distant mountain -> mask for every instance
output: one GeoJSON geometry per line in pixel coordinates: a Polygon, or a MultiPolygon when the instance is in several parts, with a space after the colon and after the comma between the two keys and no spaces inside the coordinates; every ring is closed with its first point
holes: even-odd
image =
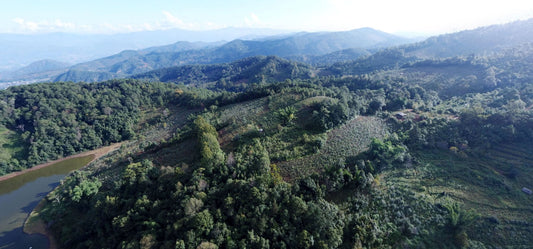
{"type": "Polygon", "coordinates": [[[402,47],[406,54],[422,58],[464,56],[474,54],[492,53],[506,48],[515,46],[533,41],[533,19],[522,21],[518,21],[501,25],[495,25],[438,36],[429,38],[424,41],[402,47]]]}
{"type": "Polygon", "coordinates": [[[176,29],[138,32],[118,34],[81,34],[59,33],[37,34],[0,34],[0,46],[3,50],[0,54],[0,71],[11,71],[19,68],[38,60],[49,59],[63,61],[72,64],[92,60],[117,53],[124,50],[133,50],[156,46],[160,46],[173,43],[177,41],[202,42],[228,41],[240,38],[251,37],[264,37],[279,34],[288,33],[288,31],[268,29],[234,28],[225,28],[225,29],[202,31],[196,31],[176,29]]]}
{"type": "Polygon", "coordinates": [[[16,74],[20,75],[25,74],[31,74],[43,72],[47,71],[58,70],[64,69],[70,66],[71,64],[63,62],[52,60],[41,60],[32,63],[29,65],[19,69],[12,72],[12,74],[16,74]]]}
{"type": "MultiPolygon", "coordinates": [[[[114,55],[72,66],[66,71],[50,73],[48,78],[41,77],[37,79],[76,81],[88,81],[127,77],[163,68],[190,65],[228,63],[249,57],[273,55],[322,67],[320,75],[351,75],[368,73],[378,69],[384,70],[399,67],[404,64],[426,59],[476,55],[480,56],[497,52],[504,49],[533,41],[533,19],[500,25],[496,25],[428,38],[421,42],[407,44],[410,40],[368,28],[339,32],[296,33],[267,36],[254,40],[237,39],[226,43],[191,42],[183,41],[167,45],[138,50],[126,50],[114,55]]],[[[164,33],[153,32],[154,40],[164,33]]],[[[130,34],[128,38],[135,37],[130,34]]]]}
{"type": "MultiPolygon", "coordinates": [[[[232,62],[243,58],[261,55],[265,56],[272,55],[288,58],[294,57],[305,58],[304,56],[316,57],[330,53],[353,48],[361,49],[361,53],[353,54],[352,60],[356,59],[362,54],[367,54],[364,49],[373,49],[406,43],[410,40],[368,28],[364,28],[350,31],[335,32],[301,33],[285,36],[278,36],[256,40],[235,40],[216,47],[207,45],[203,48],[198,49],[190,44],[178,44],[180,51],[175,51],[172,47],[160,48],[154,48],[142,51],[125,51],[109,57],[73,66],[70,70],[95,72],[99,72],[116,77],[124,77],[145,72],[156,69],[191,64],[211,64],[232,62]],[[185,47],[191,48],[185,51],[185,47]]],[[[66,78],[67,80],[78,81],[78,78],[66,78]]],[[[65,75],[61,75],[60,79],[65,79],[65,75]]]]}
{"type": "Polygon", "coordinates": [[[152,80],[164,82],[173,82],[182,83],[188,85],[204,85],[210,83],[217,84],[217,88],[231,89],[238,85],[254,83],[269,83],[281,81],[288,79],[307,79],[313,77],[313,68],[308,65],[291,61],[274,56],[255,56],[228,63],[209,65],[187,65],[160,69],[133,76],[132,78],[152,80]]]}
{"type": "Polygon", "coordinates": [[[144,49],[141,50],[142,53],[150,53],[157,52],[155,53],[170,52],[179,52],[183,51],[200,49],[208,47],[214,47],[219,46],[225,43],[227,43],[222,41],[212,42],[196,42],[180,41],[169,45],[152,47],[144,49]]]}
{"type": "Polygon", "coordinates": [[[330,65],[335,63],[353,61],[360,58],[364,56],[368,56],[372,54],[371,50],[364,49],[360,48],[352,48],[338,51],[327,54],[321,55],[302,55],[288,56],[285,58],[292,60],[310,64],[315,66],[330,65]]]}
{"type": "Polygon", "coordinates": [[[76,82],[98,82],[116,78],[113,74],[105,72],[98,72],[82,71],[70,70],[64,73],[63,73],[56,77],[53,81],[57,82],[62,81],[73,81],[70,79],[76,79],[76,82]]]}
{"type": "Polygon", "coordinates": [[[508,49],[520,47],[532,43],[533,39],[533,18],[525,21],[519,21],[501,25],[496,25],[428,38],[424,41],[381,50],[369,56],[363,56],[356,60],[350,61],[342,61],[328,66],[319,73],[323,76],[330,75],[355,75],[369,73],[378,70],[385,70],[402,67],[404,65],[418,61],[429,59],[435,59],[437,60],[454,57],[487,56],[499,53],[508,49]]]}
{"type": "Polygon", "coordinates": [[[338,76],[347,75],[357,75],[370,73],[379,70],[388,70],[401,67],[406,64],[420,60],[419,58],[413,56],[409,56],[404,53],[403,50],[395,48],[385,49],[368,56],[363,56],[356,60],[352,61],[346,61],[327,66],[320,71],[320,76],[327,76],[334,75],[338,76]]]}
{"type": "Polygon", "coordinates": [[[0,81],[17,80],[21,80],[33,78],[38,78],[47,77],[51,75],[57,74],[63,70],[66,70],[70,65],[70,64],[58,61],[52,60],[41,60],[32,63],[29,65],[14,71],[0,73],[0,81]]]}

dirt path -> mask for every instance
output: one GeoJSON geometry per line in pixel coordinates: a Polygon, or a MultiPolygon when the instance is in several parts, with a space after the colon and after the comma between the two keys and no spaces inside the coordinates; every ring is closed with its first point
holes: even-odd
{"type": "Polygon", "coordinates": [[[25,170],[11,173],[3,176],[0,176],[0,182],[17,176],[46,167],[65,160],[73,158],[82,157],[90,155],[94,155],[94,157],[91,161],[91,162],[108,153],[120,147],[122,143],[115,143],[115,144],[97,149],[70,156],[41,164],[25,170]]]}

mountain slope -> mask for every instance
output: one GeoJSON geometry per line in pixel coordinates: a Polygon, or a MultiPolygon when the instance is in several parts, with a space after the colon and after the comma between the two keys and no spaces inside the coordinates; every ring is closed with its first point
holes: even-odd
{"type": "Polygon", "coordinates": [[[197,86],[209,83],[230,84],[227,86],[219,86],[226,88],[231,88],[231,85],[246,83],[270,83],[282,81],[289,79],[309,79],[312,75],[312,68],[305,64],[293,62],[273,56],[257,56],[245,58],[235,62],[229,63],[209,65],[189,65],[160,69],[133,76],[136,79],[145,79],[166,82],[174,82],[183,83],[187,85],[192,84],[197,86]]]}
{"type": "Polygon", "coordinates": [[[322,55],[298,55],[285,57],[288,59],[306,63],[319,66],[321,65],[324,66],[342,62],[353,61],[365,56],[368,56],[372,54],[370,50],[359,48],[350,48],[322,55]]]}
{"type": "MultiPolygon", "coordinates": [[[[324,76],[333,75],[339,76],[346,75],[356,75],[369,73],[379,70],[385,70],[402,67],[418,61],[429,60],[459,61],[464,60],[468,56],[470,61],[476,57],[489,57],[503,53],[510,54],[513,50],[524,51],[524,47],[530,47],[533,40],[533,19],[525,21],[519,21],[502,25],[496,25],[444,35],[429,38],[421,42],[385,49],[368,56],[363,56],[356,60],[350,61],[342,61],[327,67],[321,71],[320,75],[324,76]]],[[[447,72],[454,73],[453,69],[447,72]]]]}
{"type": "MultiPolygon", "coordinates": [[[[5,127],[15,132],[22,128],[30,130],[31,138],[21,140],[36,149],[29,155],[48,155],[61,145],[96,142],[98,137],[128,139],[118,151],[69,176],[46,200],[39,216],[45,220],[63,248],[473,248],[530,248],[533,243],[533,199],[527,190],[532,189],[533,109],[533,46],[523,45],[481,56],[458,57],[408,61],[409,57],[397,49],[384,50],[338,69],[342,72],[357,74],[249,85],[236,92],[216,91],[180,85],[126,80],[92,84],[54,83],[11,88],[2,93],[0,112],[9,119],[0,120],[5,127]],[[76,131],[78,119],[88,121],[76,131]]],[[[217,78],[278,72],[285,76],[295,65],[275,57],[251,57],[235,63],[212,65],[186,66],[154,71],[149,77],[209,82],[217,78]],[[285,71],[276,67],[288,64],[285,71]]],[[[19,163],[15,160],[1,167],[19,163]]]]}
{"type": "MultiPolygon", "coordinates": [[[[309,55],[322,55],[340,50],[352,48],[376,48],[405,43],[409,40],[376,30],[365,28],[350,31],[340,32],[306,33],[300,33],[284,37],[276,37],[272,39],[252,40],[235,40],[217,47],[213,47],[167,52],[163,49],[151,49],[146,55],[142,51],[132,52],[125,52],[102,59],[73,66],[71,70],[112,73],[118,76],[124,76],[141,73],[156,69],[189,64],[207,64],[231,62],[247,57],[261,55],[274,55],[282,57],[309,55]]],[[[59,77],[66,80],[79,81],[75,78],[59,77]]]]}
{"type": "Polygon", "coordinates": [[[492,52],[506,48],[515,46],[533,41],[533,19],[522,21],[518,21],[501,25],[495,25],[443,35],[429,38],[424,41],[402,47],[408,55],[424,58],[439,57],[443,57],[464,56],[472,54],[480,54],[492,52]]]}
{"type": "Polygon", "coordinates": [[[29,65],[14,71],[8,72],[0,73],[0,81],[17,80],[35,77],[45,77],[48,75],[57,74],[58,71],[64,70],[70,66],[70,64],[58,61],[50,60],[41,60],[32,63],[29,65]]]}
{"type": "Polygon", "coordinates": [[[173,43],[177,41],[198,42],[213,42],[226,40],[227,41],[247,37],[262,37],[288,33],[287,31],[267,29],[237,28],[226,28],[217,30],[199,31],[173,29],[154,31],[146,31],[116,34],[88,34],[84,35],[80,34],[60,33],[38,34],[26,35],[28,34],[0,34],[0,46],[3,50],[0,54],[0,71],[9,70],[13,70],[39,60],[48,59],[63,61],[72,64],[96,59],[114,54],[124,50],[132,50],[141,49],[154,46],[160,46],[173,43]]]}

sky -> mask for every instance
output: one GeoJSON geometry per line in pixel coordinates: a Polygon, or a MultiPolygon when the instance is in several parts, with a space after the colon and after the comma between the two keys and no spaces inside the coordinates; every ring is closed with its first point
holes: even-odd
{"type": "Polygon", "coordinates": [[[503,1],[481,0],[296,0],[144,0],[93,0],[87,1],[65,0],[0,0],[2,4],[0,10],[0,33],[39,33],[58,32],[81,33],[123,33],[127,32],[176,28],[192,30],[207,30],[234,27],[267,28],[295,31],[338,31],[369,27],[390,33],[421,34],[428,35],[450,33],[483,26],[533,18],[533,0],[507,0],[503,1]]]}

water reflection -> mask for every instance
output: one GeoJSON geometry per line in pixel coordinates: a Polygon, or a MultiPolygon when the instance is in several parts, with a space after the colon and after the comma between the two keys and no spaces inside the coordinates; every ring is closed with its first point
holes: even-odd
{"type": "Polygon", "coordinates": [[[28,172],[24,174],[8,179],[0,182],[0,195],[6,194],[19,188],[27,183],[32,182],[41,177],[56,175],[63,175],[68,173],[85,165],[93,159],[95,155],[88,155],[90,156],[73,158],[59,162],[50,166],[33,171],[28,172]]]}
{"type": "Polygon", "coordinates": [[[59,185],[59,181],[65,177],[69,172],[82,167],[92,160],[94,156],[89,156],[69,159],[34,171],[0,182],[0,249],[26,249],[30,247],[33,249],[48,248],[48,239],[42,235],[28,235],[22,232],[23,223],[29,214],[37,205],[51,190],[59,185]]]}

